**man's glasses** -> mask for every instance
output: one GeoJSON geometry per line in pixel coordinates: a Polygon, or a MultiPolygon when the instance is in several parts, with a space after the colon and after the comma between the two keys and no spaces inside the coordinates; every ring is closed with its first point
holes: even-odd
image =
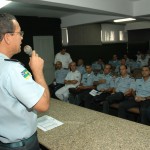
{"type": "Polygon", "coordinates": [[[24,33],[24,31],[19,31],[21,32],[11,32],[13,33],[8,32],[8,33],[13,35],[13,34],[17,33],[15,34],[21,34],[19,35],[23,37],[24,33]]]}

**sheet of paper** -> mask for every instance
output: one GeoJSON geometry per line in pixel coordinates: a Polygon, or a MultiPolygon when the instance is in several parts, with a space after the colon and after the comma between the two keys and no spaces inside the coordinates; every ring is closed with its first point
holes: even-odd
{"type": "Polygon", "coordinates": [[[44,131],[47,131],[57,127],[63,124],[63,123],[57,120],[56,119],[46,115],[43,116],[38,118],[37,121],[37,127],[44,131]]]}
{"type": "Polygon", "coordinates": [[[93,96],[100,95],[102,92],[97,91],[93,89],[93,90],[88,93],[93,96]]]}

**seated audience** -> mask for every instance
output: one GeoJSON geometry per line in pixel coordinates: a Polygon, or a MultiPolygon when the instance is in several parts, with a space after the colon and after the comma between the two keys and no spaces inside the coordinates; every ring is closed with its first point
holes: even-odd
{"type": "Polygon", "coordinates": [[[76,63],[74,62],[73,61],[70,65],[70,67],[71,71],[69,71],[64,81],[65,85],[66,86],[64,86],[55,92],[56,97],[60,99],[61,100],[68,102],[69,92],[69,88],[75,88],[80,84],[81,76],[80,72],[78,71],[76,67],[76,63]]]}
{"type": "Polygon", "coordinates": [[[111,93],[114,86],[113,75],[112,77],[111,70],[111,66],[110,64],[106,64],[104,68],[104,70],[102,74],[99,73],[97,76],[97,77],[94,83],[97,87],[96,86],[96,90],[100,92],[99,95],[93,95],[89,94],[89,93],[84,96],[82,100],[83,102],[83,106],[90,109],[97,110],[99,109],[99,106],[100,102],[104,101],[107,96],[111,93]]]}
{"type": "Polygon", "coordinates": [[[149,112],[150,104],[150,68],[147,66],[143,66],[142,69],[142,78],[136,79],[135,83],[132,85],[133,93],[133,97],[125,101],[120,103],[119,107],[118,116],[122,118],[127,118],[127,110],[130,108],[134,107],[138,107],[140,109],[141,123],[143,123],[149,125],[150,125],[149,116],[150,114],[148,114],[150,111],[149,112]]]}
{"type": "Polygon", "coordinates": [[[76,89],[70,89],[69,92],[70,90],[69,101],[70,103],[78,105],[80,104],[80,99],[82,99],[82,97],[88,93],[89,93],[90,90],[95,88],[93,84],[93,81],[94,83],[96,77],[93,72],[92,69],[91,65],[87,64],[86,67],[86,72],[87,73],[83,74],[82,79],[80,84],[76,89]],[[70,91],[72,90],[72,92],[70,91]]]}
{"type": "Polygon", "coordinates": [[[120,68],[120,72],[121,76],[117,77],[115,80],[113,92],[110,96],[106,97],[106,98],[103,104],[103,112],[105,113],[109,113],[109,106],[114,103],[118,103],[124,100],[130,96],[131,94],[131,85],[136,81],[133,78],[128,75],[127,70],[127,66],[125,65],[121,65],[120,68]]]}

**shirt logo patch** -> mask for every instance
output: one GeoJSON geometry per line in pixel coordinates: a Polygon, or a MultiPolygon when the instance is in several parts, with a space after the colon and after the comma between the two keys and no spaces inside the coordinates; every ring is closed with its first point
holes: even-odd
{"type": "Polygon", "coordinates": [[[21,72],[21,73],[24,78],[27,79],[30,77],[31,77],[31,73],[26,69],[21,72]]]}

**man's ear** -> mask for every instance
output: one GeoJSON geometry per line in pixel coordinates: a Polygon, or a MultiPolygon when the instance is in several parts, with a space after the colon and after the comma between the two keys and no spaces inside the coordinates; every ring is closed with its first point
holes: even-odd
{"type": "Polygon", "coordinates": [[[11,37],[12,35],[8,33],[6,33],[5,35],[4,33],[3,40],[8,44],[12,43],[11,42],[11,37]]]}

